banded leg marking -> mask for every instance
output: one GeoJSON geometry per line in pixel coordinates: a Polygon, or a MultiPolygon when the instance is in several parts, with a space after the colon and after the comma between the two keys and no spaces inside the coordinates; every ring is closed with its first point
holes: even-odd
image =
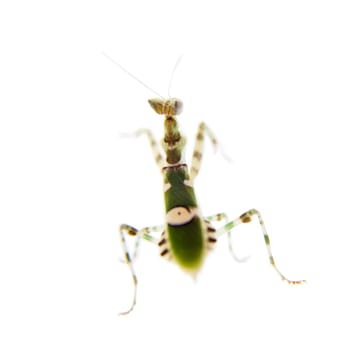
{"type": "Polygon", "coordinates": [[[223,213],[218,213],[220,214],[210,215],[212,216],[207,216],[203,218],[207,226],[206,228],[207,232],[207,247],[210,251],[213,248],[217,241],[217,233],[216,228],[213,227],[213,222],[219,222],[224,219],[226,223],[227,221],[227,215],[223,213]]]}
{"type": "Polygon", "coordinates": [[[213,249],[217,241],[216,229],[212,226],[212,222],[210,220],[206,220],[204,217],[204,221],[206,226],[206,246],[207,250],[209,250],[213,249]]]}
{"type": "Polygon", "coordinates": [[[211,130],[208,127],[204,122],[201,122],[198,127],[197,135],[196,137],[196,141],[192,157],[190,173],[190,179],[193,180],[198,174],[201,166],[203,150],[204,142],[204,134],[206,134],[209,138],[215,150],[217,148],[218,142],[211,130]]]}
{"type": "Polygon", "coordinates": [[[120,312],[119,315],[125,315],[131,312],[136,305],[137,287],[138,282],[134,267],[133,262],[137,256],[137,253],[140,239],[142,238],[152,243],[157,244],[158,239],[154,237],[149,233],[158,232],[164,229],[163,225],[158,226],[148,227],[138,230],[130,225],[122,224],[119,229],[120,238],[124,256],[124,261],[127,265],[129,269],[132,276],[134,288],[133,299],[132,303],[129,309],[123,312],[120,312]],[[130,253],[125,237],[125,233],[132,236],[135,236],[136,238],[132,255],[130,253]]]}
{"type": "Polygon", "coordinates": [[[265,225],[260,212],[255,209],[251,209],[243,214],[238,218],[226,224],[221,228],[217,232],[219,237],[223,234],[227,233],[235,227],[243,223],[247,223],[251,222],[255,215],[257,216],[262,232],[264,236],[265,245],[269,256],[269,260],[271,265],[284,282],[285,281],[291,284],[300,284],[306,282],[305,280],[292,281],[286,278],[280,271],[277,267],[271,251],[270,240],[266,230],[265,225]]]}
{"type": "Polygon", "coordinates": [[[166,234],[165,230],[164,229],[158,242],[158,246],[160,250],[160,256],[169,260],[171,260],[172,257],[166,234]]]}

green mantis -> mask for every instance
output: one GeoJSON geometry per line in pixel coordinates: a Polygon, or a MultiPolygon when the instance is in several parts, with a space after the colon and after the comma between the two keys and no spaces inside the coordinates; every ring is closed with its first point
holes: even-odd
{"type": "MultiPolygon", "coordinates": [[[[134,259],[136,255],[140,240],[146,240],[159,247],[160,256],[172,261],[185,272],[194,277],[198,274],[208,254],[214,247],[218,238],[226,234],[230,236],[231,230],[241,224],[248,224],[256,217],[261,228],[270,263],[282,280],[292,284],[302,284],[305,280],[293,281],[286,278],[277,267],[271,251],[270,242],[263,219],[259,211],[255,209],[248,210],[233,221],[229,221],[227,215],[222,213],[210,216],[202,216],[197,201],[194,188],[194,182],[200,170],[202,159],[204,139],[208,138],[215,147],[218,143],[214,135],[205,123],[199,123],[190,169],[186,163],[184,157],[185,139],[180,132],[177,120],[177,116],[181,113],[182,103],[179,99],[171,98],[167,99],[155,98],[148,101],[150,105],[156,113],[164,117],[164,135],[161,141],[162,153],[151,131],[147,129],[140,129],[136,132],[137,136],[147,136],[155,160],[163,179],[163,183],[165,210],[165,221],[163,225],[138,229],[124,223],[118,228],[125,261],[132,277],[134,288],[132,303],[128,309],[120,314],[125,315],[130,313],[136,305],[137,287],[138,282],[134,266],[134,259]],[[126,235],[135,237],[134,253],[131,254],[126,241],[126,235]],[[220,228],[214,228],[213,222],[224,222],[220,228]]],[[[232,246],[228,245],[234,257],[232,246]]]]}

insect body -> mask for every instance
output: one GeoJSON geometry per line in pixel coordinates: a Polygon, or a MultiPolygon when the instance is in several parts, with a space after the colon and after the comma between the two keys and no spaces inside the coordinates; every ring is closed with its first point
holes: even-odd
{"type": "MultiPolygon", "coordinates": [[[[182,269],[193,276],[197,274],[201,268],[207,254],[215,244],[218,237],[227,233],[230,242],[230,232],[233,228],[242,223],[249,223],[255,216],[258,218],[271,264],[281,278],[291,284],[301,284],[304,280],[296,281],[288,280],[277,268],[271,251],[269,238],[261,214],[255,209],[251,209],[232,221],[228,223],[227,216],[223,213],[203,218],[199,210],[193,186],[194,181],[200,169],[204,137],[208,136],[213,145],[217,146],[217,141],[208,127],[203,123],[199,124],[190,171],[185,163],[184,156],[185,139],[180,133],[176,117],[181,112],[182,102],[177,99],[165,99],[156,98],[148,101],[155,112],[164,116],[164,136],[162,140],[162,147],[165,155],[164,159],[150,130],[141,128],[136,134],[137,136],[144,134],[148,137],[156,162],[163,176],[164,197],[165,201],[166,221],[164,225],[144,228],[140,230],[125,224],[121,225],[119,231],[126,262],[132,275],[134,284],[134,294],[133,301],[129,309],[121,314],[127,314],[132,311],[136,303],[137,285],[137,279],[133,265],[140,239],[144,239],[158,245],[160,250],[160,255],[173,261],[182,269]],[[125,240],[125,234],[136,237],[133,255],[131,255],[125,240]],[[220,229],[215,229],[212,224],[219,221],[226,221],[220,229]],[[160,238],[153,236],[157,232],[161,232],[160,238]]],[[[230,243],[229,246],[231,253],[235,256],[230,243]]]]}

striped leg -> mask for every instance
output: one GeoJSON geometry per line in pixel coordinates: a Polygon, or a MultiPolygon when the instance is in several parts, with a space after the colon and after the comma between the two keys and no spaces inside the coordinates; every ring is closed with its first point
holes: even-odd
{"type": "Polygon", "coordinates": [[[133,262],[136,257],[140,239],[142,238],[152,243],[156,244],[158,243],[158,239],[154,237],[149,233],[154,232],[158,232],[163,230],[164,226],[159,226],[149,227],[138,230],[131,226],[124,224],[119,227],[120,236],[122,249],[123,249],[124,259],[123,261],[128,265],[130,272],[132,276],[134,286],[133,301],[130,308],[126,311],[120,313],[120,315],[125,315],[131,312],[135,306],[136,302],[137,288],[137,279],[134,267],[133,262]],[[125,233],[132,236],[136,236],[133,253],[130,254],[127,243],[125,237],[125,233]]]}
{"type": "MultiPolygon", "coordinates": [[[[150,233],[154,233],[159,232],[164,230],[164,226],[162,225],[155,226],[151,227],[146,227],[139,230],[131,226],[125,224],[120,226],[120,230],[121,230],[125,232],[130,236],[134,236],[135,238],[134,246],[131,255],[132,262],[133,261],[137,258],[137,256],[140,242],[141,238],[142,238],[152,243],[157,244],[159,239],[151,235],[150,233]]],[[[126,262],[126,260],[122,259],[121,258],[121,262],[126,262]]]]}
{"type": "MultiPolygon", "coordinates": [[[[234,259],[238,262],[244,262],[248,260],[250,258],[248,257],[239,258],[234,251],[232,243],[231,235],[231,231],[229,230],[224,233],[227,233],[228,240],[228,244],[229,250],[234,259]]],[[[215,222],[219,222],[224,221],[227,225],[228,221],[228,217],[226,213],[221,213],[206,217],[203,219],[211,223],[215,222]]]]}
{"type": "Polygon", "coordinates": [[[223,220],[226,222],[228,221],[228,217],[227,217],[226,213],[220,213],[218,214],[217,214],[209,216],[204,217],[205,220],[212,222],[219,222],[223,220]]]}
{"type": "Polygon", "coordinates": [[[201,122],[198,128],[195,145],[192,157],[190,173],[190,179],[193,180],[198,174],[200,169],[202,158],[204,142],[204,134],[206,133],[208,137],[209,137],[214,148],[215,149],[217,148],[218,142],[211,130],[210,130],[204,122],[201,122]]]}
{"type": "Polygon", "coordinates": [[[122,136],[133,136],[138,137],[145,134],[147,137],[149,141],[155,161],[157,165],[161,171],[164,166],[164,161],[158,145],[152,133],[149,129],[140,129],[135,132],[131,134],[122,134],[122,136]]]}
{"type": "Polygon", "coordinates": [[[291,284],[300,284],[306,282],[305,280],[293,281],[288,279],[280,272],[275,263],[272,253],[270,245],[270,240],[265,227],[261,214],[255,209],[251,209],[243,214],[238,218],[226,224],[221,228],[217,232],[218,236],[228,232],[238,225],[243,223],[247,223],[251,222],[254,216],[257,216],[259,220],[260,226],[262,230],[264,237],[265,244],[267,249],[271,266],[272,266],[284,282],[285,281],[291,284]]]}

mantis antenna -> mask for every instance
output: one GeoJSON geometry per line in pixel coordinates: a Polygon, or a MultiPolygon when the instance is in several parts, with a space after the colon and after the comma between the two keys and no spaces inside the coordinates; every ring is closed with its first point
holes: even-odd
{"type": "Polygon", "coordinates": [[[170,91],[174,75],[175,72],[181,61],[183,57],[183,54],[181,54],[178,58],[175,64],[172,72],[170,78],[168,89],[168,97],[170,98],[171,94],[170,96],[170,91]]]}
{"type": "Polygon", "coordinates": [[[131,73],[119,63],[112,58],[104,52],[102,52],[103,57],[104,56],[121,69],[127,74],[150,91],[158,96],[164,100],[164,97],[162,96],[153,89],[146,84],[138,78],[131,73]]]}

